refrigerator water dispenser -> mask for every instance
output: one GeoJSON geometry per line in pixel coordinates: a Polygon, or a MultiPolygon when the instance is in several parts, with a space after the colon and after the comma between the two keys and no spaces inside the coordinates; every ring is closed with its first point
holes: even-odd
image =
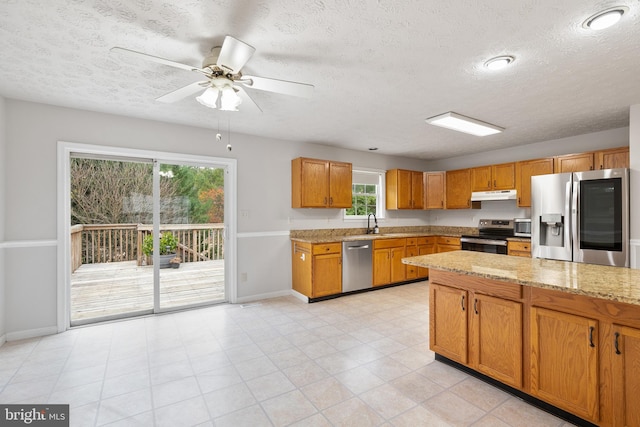
{"type": "Polygon", "coordinates": [[[540,234],[539,239],[540,245],[547,246],[553,246],[560,247],[564,246],[564,235],[563,230],[564,222],[564,218],[562,214],[542,214],[540,217],[540,225],[539,230],[540,234]]]}

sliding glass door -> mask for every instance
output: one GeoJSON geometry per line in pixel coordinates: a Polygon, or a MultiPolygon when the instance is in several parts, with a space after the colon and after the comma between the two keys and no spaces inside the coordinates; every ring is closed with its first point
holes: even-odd
{"type": "Polygon", "coordinates": [[[169,164],[159,165],[160,188],[172,188],[171,192],[161,190],[159,208],[160,214],[159,241],[161,261],[159,288],[159,310],[173,309],[225,301],[224,246],[224,189],[225,169],[208,166],[169,164]],[[173,181],[171,187],[165,184],[173,181]]]}
{"type": "Polygon", "coordinates": [[[69,290],[70,324],[76,325],[226,301],[225,270],[225,165],[203,164],[142,158],[97,155],[79,152],[71,154],[69,171],[70,191],[70,247],[71,273],[69,290]]]}

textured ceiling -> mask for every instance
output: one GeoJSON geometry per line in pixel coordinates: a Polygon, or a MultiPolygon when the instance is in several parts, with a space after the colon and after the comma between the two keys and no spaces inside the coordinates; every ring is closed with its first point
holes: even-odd
{"type": "Polygon", "coordinates": [[[217,129],[218,125],[236,132],[288,140],[313,142],[359,150],[378,146],[380,153],[428,159],[436,159],[628,126],[629,105],[640,103],[640,2],[636,0],[539,0],[535,1],[487,0],[430,1],[426,0],[275,0],[263,1],[223,0],[186,0],[178,2],[155,0],[0,0],[0,95],[11,98],[217,129]],[[255,47],[256,52],[243,69],[243,73],[315,84],[311,100],[246,89],[264,112],[222,112],[201,106],[192,96],[170,105],[156,102],[157,97],[200,79],[198,74],[109,52],[110,47],[120,46],[200,67],[203,56],[229,34],[255,47]],[[423,119],[451,110],[505,127],[505,133],[481,138],[427,125],[423,119]],[[596,33],[581,28],[582,21],[599,10],[623,4],[630,8],[619,25],[596,33]],[[506,53],[517,57],[511,68],[492,73],[481,66],[486,59],[506,53]]]}

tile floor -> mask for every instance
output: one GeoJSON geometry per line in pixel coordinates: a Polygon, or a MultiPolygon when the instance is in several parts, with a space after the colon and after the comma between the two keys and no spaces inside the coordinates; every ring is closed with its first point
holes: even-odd
{"type": "Polygon", "coordinates": [[[72,426],[285,426],[569,426],[569,424],[459,371],[435,361],[428,347],[428,303],[427,282],[421,282],[307,305],[290,296],[244,305],[227,305],[79,328],[58,335],[4,344],[0,349],[0,403],[69,403],[72,426]]]}

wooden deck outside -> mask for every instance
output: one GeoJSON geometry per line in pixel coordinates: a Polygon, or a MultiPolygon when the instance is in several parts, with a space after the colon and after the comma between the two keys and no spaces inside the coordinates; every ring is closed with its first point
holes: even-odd
{"type": "MultiPolygon", "coordinates": [[[[83,264],[71,275],[71,311],[70,318],[72,323],[85,323],[91,319],[104,318],[153,309],[153,266],[137,266],[136,260],[95,264],[83,264]]],[[[193,304],[223,302],[225,298],[224,279],[224,259],[200,262],[182,263],[178,269],[169,268],[160,270],[160,308],[175,308],[193,304]]]]}

